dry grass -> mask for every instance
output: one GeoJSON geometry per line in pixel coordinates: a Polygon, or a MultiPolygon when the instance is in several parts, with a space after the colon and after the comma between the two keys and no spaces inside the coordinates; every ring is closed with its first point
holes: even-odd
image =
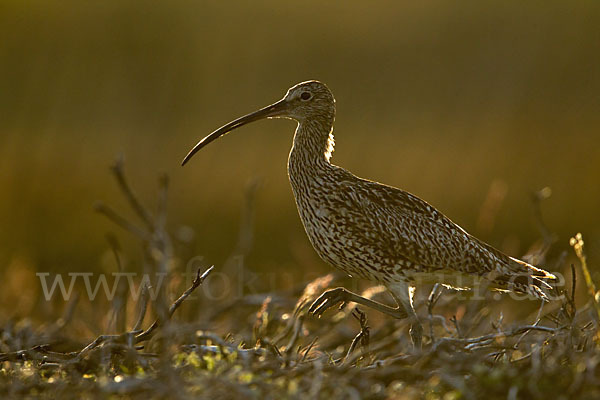
{"type": "MultiPolygon", "coordinates": [[[[134,318],[126,314],[126,291],[120,291],[111,304],[110,328],[118,334],[103,334],[87,342],[68,329],[79,317],[77,297],[66,303],[62,318],[37,328],[18,322],[7,322],[1,329],[1,347],[0,396],[5,397],[52,398],[140,398],[426,398],[430,399],[527,398],[598,398],[600,391],[598,325],[594,299],[578,309],[575,304],[576,276],[574,267],[572,285],[560,300],[541,307],[529,320],[508,324],[491,313],[492,297],[488,294],[485,301],[467,302],[458,319],[458,307],[455,296],[443,296],[441,287],[435,286],[418,311],[424,321],[426,336],[423,350],[412,349],[405,322],[387,318],[370,328],[366,314],[357,307],[348,305],[318,320],[306,314],[308,306],[322,291],[336,283],[333,273],[299,285],[292,291],[257,293],[233,300],[213,303],[186,301],[211,272],[212,267],[200,275],[201,269],[192,284],[169,306],[168,284],[151,303],[146,289],[138,301],[134,318]],[[191,318],[170,318],[184,312],[187,307],[195,308],[191,318]],[[149,308],[154,312],[154,322],[143,328],[149,308]]],[[[161,178],[157,212],[153,213],[142,205],[125,179],[123,164],[119,160],[112,170],[121,190],[141,224],[135,224],[106,205],[98,204],[97,210],[137,237],[142,245],[144,271],[172,273],[171,264],[176,255],[166,223],[167,178],[161,178]]],[[[248,228],[252,218],[245,218],[234,254],[243,256],[252,242],[248,228]]],[[[123,268],[118,242],[112,236],[109,241],[119,270],[123,268]]],[[[248,208],[252,205],[254,185],[248,191],[248,208]]],[[[370,288],[365,295],[378,296],[380,291],[370,288]]],[[[541,250],[547,253],[550,243],[541,250]]],[[[583,243],[578,250],[583,255],[583,243]]]]}

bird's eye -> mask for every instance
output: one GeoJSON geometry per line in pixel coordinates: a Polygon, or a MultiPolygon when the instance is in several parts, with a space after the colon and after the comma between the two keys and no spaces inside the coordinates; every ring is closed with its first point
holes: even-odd
{"type": "Polygon", "coordinates": [[[312,96],[310,92],[303,92],[300,97],[301,99],[305,101],[309,100],[312,96]]]}

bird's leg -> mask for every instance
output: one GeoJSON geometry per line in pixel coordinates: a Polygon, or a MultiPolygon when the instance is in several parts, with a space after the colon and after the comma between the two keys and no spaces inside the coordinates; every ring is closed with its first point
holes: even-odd
{"type": "Polygon", "coordinates": [[[397,302],[406,310],[407,310],[408,316],[411,320],[411,326],[409,332],[413,346],[417,349],[421,349],[422,341],[423,328],[413,307],[413,301],[414,287],[409,286],[406,282],[401,282],[393,285],[389,285],[388,288],[397,302]]]}
{"type": "Polygon", "coordinates": [[[318,298],[311,305],[308,312],[319,317],[328,309],[339,303],[348,302],[354,302],[371,308],[398,319],[404,319],[409,315],[405,309],[400,305],[396,308],[391,307],[367,298],[360,296],[341,287],[332,289],[326,291],[318,298]]]}
{"type": "Polygon", "coordinates": [[[415,348],[420,350],[422,347],[422,341],[423,329],[422,325],[418,319],[415,314],[414,322],[411,325],[409,332],[413,345],[415,348]]]}

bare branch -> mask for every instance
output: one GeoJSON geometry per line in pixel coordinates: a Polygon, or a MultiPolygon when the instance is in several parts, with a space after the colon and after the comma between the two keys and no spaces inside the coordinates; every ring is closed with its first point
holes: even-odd
{"type": "MultiPolygon", "coordinates": [[[[168,317],[170,318],[176,310],[195,289],[201,285],[206,278],[212,271],[215,266],[211,266],[200,276],[200,269],[198,269],[196,278],[193,282],[191,287],[186,290],[171,306],[169,309],[169,313],[168,317]]],[[[147,329],[143,332],[136,336],[135,343],[139,343],[143,341],[150,339],[153,335],[155,330],[161,325],[161,321],[157,318],[152,325],[147,329]]]]}
{"type": "Polygon", "coordinates": [[[133,328],[133,332],[134,331],[140,330],[144,319],[146,314],[148,302],[149,290],[146,284],[142,284],[141,293],[138,303],[138,307],[139,311],[137,320],[133,328]]]}
{"type": "Polygon", "coordinates": [[[114,223],[124,229],[128,231],[139,238],[144,241],[149,241],[151,237],[150,233],[136,226],[131,223],[126,219],[120,215],[111,208],[103,203],[99,201],[95,203],[94,208],[96,211],[104,215],[114,223]]]}
{"type": "Polygon", "coordinates": [[[124,169],[124,158],[121,154],[110,168],[118,184],[132,208],[140,218],[146,225],[149,230],[153,231],[155,227],[152,216],[139,201],[125,178],[124,169]]]}

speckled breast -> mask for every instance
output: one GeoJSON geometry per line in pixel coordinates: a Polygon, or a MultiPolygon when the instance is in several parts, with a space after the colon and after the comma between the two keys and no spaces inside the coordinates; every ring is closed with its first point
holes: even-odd
{"type": "Polygon", "coordinates": [[[292,185],[300,217],[310,241],[319,256],[326,262],[352,276],[377,281],[383,281],[382,276],[393,273],[395,262],[382,252],[381,244],[369,240],[369,233],[354,225],[356,221],[349,217],[349,212],[339,201],[339,187],[333,183],[328,190],[322,186],[308,185],[302,188],[296,188],[292,185]]]}

